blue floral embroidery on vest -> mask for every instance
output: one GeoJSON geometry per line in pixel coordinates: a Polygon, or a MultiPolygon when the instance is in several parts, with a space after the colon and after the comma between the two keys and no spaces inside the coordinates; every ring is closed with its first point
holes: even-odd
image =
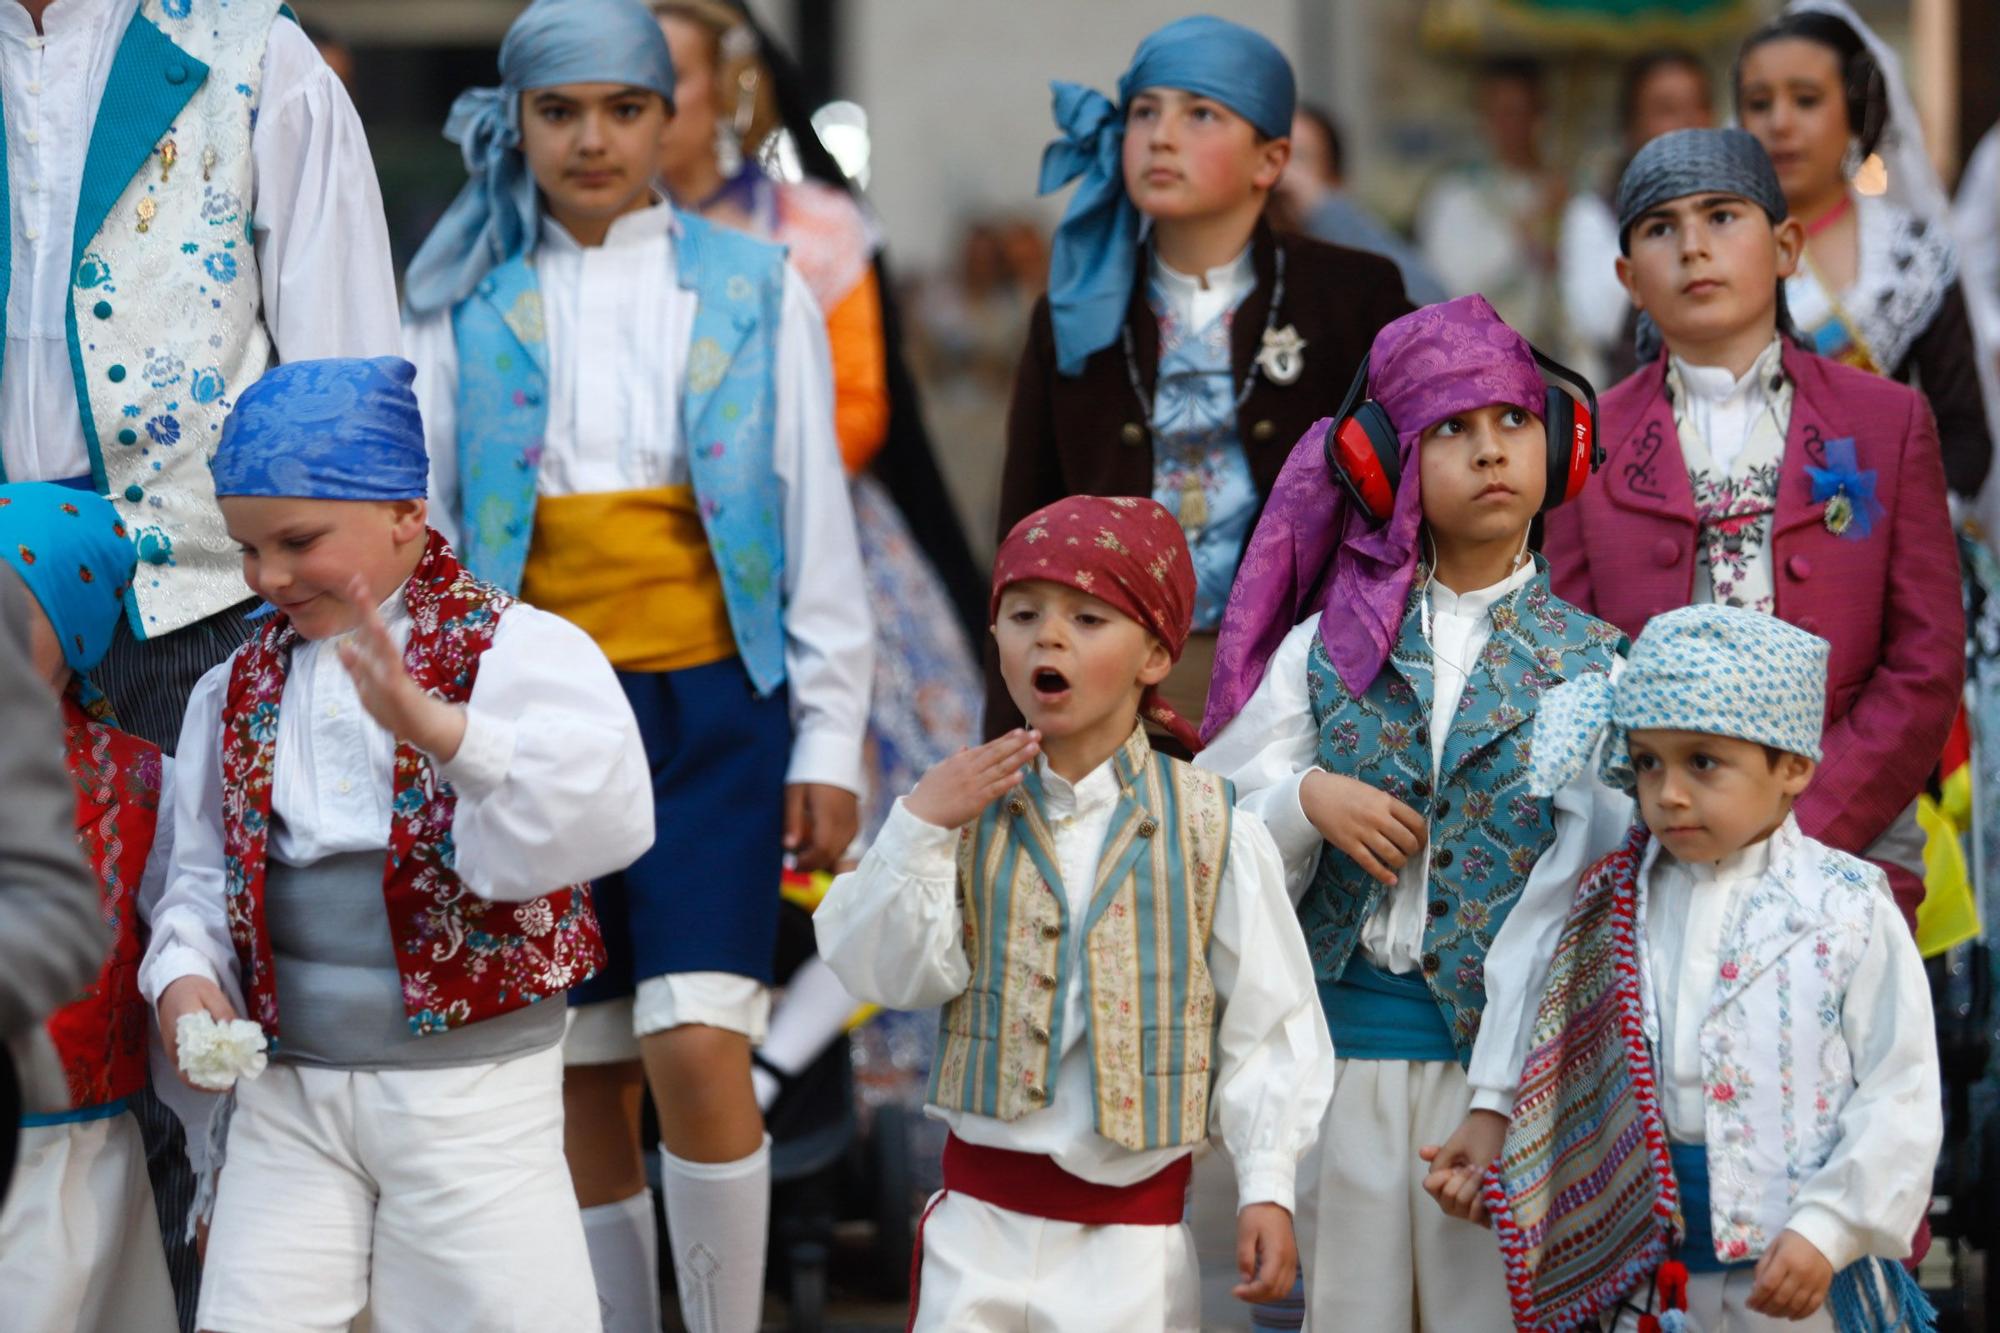
{"type": "MultiPolygon", "coordinates": [[[[1608,671],[1625,642],[1619,631],[1553,596],[1545,569],[1491,611],[1494,629],[1463,692],[1433,788],[1430,758],[1432,659],[1419,622],[1420,578],[1386,668],[1359,698],[1348,692],[1316,637],[1308,662],[1308,697],[1320,735],[1319,766],[1367,783],[1412,806],[1429,821],[1430,874],[1421,968],[1464,1064],[1469,1059],[1484,1003],[1483,960],[1532,869],[1554,838],[1553,805],[1527,793],[1527,763],[1535,704],[1545,690],[1587,672],[1608,671]]],[[[1344,854],[1328,845],[1298,911],[1320,981],[1337,981],[1358,944],[1363,925],[1390,892],[1344,854]]]]}

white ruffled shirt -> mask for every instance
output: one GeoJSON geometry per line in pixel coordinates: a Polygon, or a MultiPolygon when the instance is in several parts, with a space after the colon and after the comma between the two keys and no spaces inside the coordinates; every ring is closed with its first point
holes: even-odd
{"type": "MultiPolygon", "coordinates": [[[[1283,888],[1284,869],[1268,833],[1254,818],[1233,819],[1226,868],[1218,893],[1206,960],[1219,998],[1210,1122],[1236,1167],[1239,1207],[1265,1201],[1292,1208],[1298,1162],[1313,1142],[1332,1093],[1335,1065],[1304,942],[1283,888]]],[[[899,802],[860,867],[837,880],[813,917],[821,956],[856,997],[900,1010],[938,1006],[962,993],[970,978],[956,868],[957,831],[927,824],[899,802]]],[[[1135,1152],[1096,1134],[1084,985],[1067,990],[1054,1098],[1050,1105],[1009,1122],[969,1112],[929,1110],[968,1143],[1050,1156],[1066,1171],[1095,1183],[1122,1187],[1143,1180],[1193,1149],[1178,1147],[1135,1152]]],[[[1083,919],[1120,793],[1110,759],[1072,785],[1037,760],[1071,921],[1083,919]]],[[[1084,938],[1072,930],[1063,943],[1079,968],[1084,938]]]]}
{"type": "MultiPolygon", "coordinates": [[[[12,243],[4,364],[0,364],[0,460],[10,481],[83,477],[92,471],[75,391],[66,330],[75,221],[88,145],[112,64],[139,0],[57,0],[44,12],[40,34],[21,4],[0,2],[0,106],[4,107],[7,184],[12,243]]],[[[253,241],[260,272],[262,315],[279,360],[393,354],[401,346],[394,274],[375,169],[362,126],[345,90],[297,24],[280,17],[272,26],[263,62],[260,103],[251,138],[255,180],[253,241]]]]}
{"type": "MultiPolygon", "coordinates": [[[[689,474],[681,434],[681,405],[697,300],[680,282],[674,256],[675,214],[659,203],[614,220],[602,246],[582,247],[556,221],[545,219],[534,261],[546,325],[549,416],[537,484],[542,495],[600,493],[686,484],[689,474]]],[[[873,639],[854,517],[834,430],[832,377],[824,319],[799,274],[787,266],[777,352],[773,461],[783,496],[785,662],[794,733],[788,783],[824,783],[863,793],[863,746],[873,670],[873,639]]],[[[431,521],[450,538],[456,538],[458,351],[448,310],[417,320],[404,331],[431,458],[431,521]]]]}
{"type": "MultiPolygon", "coordinates": [[[[655,837],[651,777],[633,716],[607,660],[581,631],[557,617],[518,603],[502,617],[466,705],[465,735],[454,758],[435,766],[458,794],[453,827],[457,873],[471,891],[495,901],[521,901],[623,869],[650,847],[655,837]]],[[[298,643],[283,687],[276,742],[268,855],[289,866],[307,866],[331,855],[388,849],[395,739],[367,714],[337,653],[338,638],[298,643]]],[[[192,974],[218,981],[242,1010],[225,910],[221,715],[233,657],[203,675],[189,701],[175,762],[173,857],[167,883],[152,912],[152,937],[140,974],[141,988],[151,1003],[177,978],[192,974]]],[[[379,608],[393,642],[405,646],[412,627],[400,590],[379,608]]]]}

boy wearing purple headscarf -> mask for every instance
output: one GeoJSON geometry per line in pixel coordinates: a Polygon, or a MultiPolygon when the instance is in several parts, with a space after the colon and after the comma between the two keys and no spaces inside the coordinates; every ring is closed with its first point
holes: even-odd
{"type": "Polygon", "coordinates": [[[1559,930],[1575,876],[1622,833],[1625,810],[1581,780],[1546,800],[1527,791],[1526,755],[1539,696],[1567,679],[1615,669],[1622,636],[1555,597],[1527,541],[1547,484],[1546,389],[1527,343],[1477,295],[1422,309],[1383,328],[1368,358],[1367,389],[1396,431],[1400,474],[1387,520],[1379,525],[1346,499],[1324,446],[1338,423],[1324,419],[1293,450],[1246,552],[1221,631],[1201,763],[1236,782],[1240,807],[1266,820],[1284,856],[1339,1061],[1334,1098],[1315,1153],[1302,1166],[1298,1234],[1314,1328],[1506,1330],[1513,1326],[1498,1254],[1487,1233],[1445,1215],[1426,1198],[1426,1162],[1492,1157],[1506,1125],[1504,1097],[1469,1082],[1465,1067],[1495,1027],[1506,1044],[1531,997],[1488,992],[1483,960],[1502,932],[1559,930]],[[1477,1133],[1445,1140],[1478,1107],[1477,1133]]]}

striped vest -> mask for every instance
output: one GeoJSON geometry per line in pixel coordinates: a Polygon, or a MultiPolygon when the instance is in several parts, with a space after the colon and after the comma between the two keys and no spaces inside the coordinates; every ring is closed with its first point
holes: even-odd
{"type": "Polygon", "coordinates": [[[1205,957],[1217,893],[1225,871],[1234,793],[1228,781],[1191,765],[1154,753],[1139,727],[1112,758],[1121,788],[1083,921],[1071,921],[1037,771],[1029,770],[1021,790],[992,805],[961,835],[958,880],[971,973],[967,989],[944,1008],[929,1097],[936,1106],[1012,1121],[1052,1103],[1067,1001],[1071,986],[1084,986],[1097,1133],[1132,1151],[1196,1144],[1206,1138],[1217,1000],[1205,957]],[[1084,932],[1080,961],[1067,946],[1075,930],[1084,932]]]}

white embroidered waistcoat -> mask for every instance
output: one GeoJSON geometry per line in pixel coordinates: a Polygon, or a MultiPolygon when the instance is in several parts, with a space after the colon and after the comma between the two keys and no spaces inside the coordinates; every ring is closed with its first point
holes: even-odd
{"type": "MultiPolygon", "coordinates": [[[[1766,873],[1744,894],[1725,930],[1717,980],[1699,1033],[1713,1232],[1718,1257],[1730,1262],[1760,1256],[1788,1224],[1799,1189],[1829,1157],[1838,1140],[1840,1114],[1856,1085],[1841,1019],[1848,984],[1867,947],[1875,911],[1894,910],[1883,872],[1871,864],[1807,838],[1789,818],[1771,837],[1771,859],[1766,873]]],[[[1649,975],[1646,993],[1647,1035],[1657,1048],[1660,1029],[1649,975]]]]}
{"type": "Polygon", "coordinates": [[[254,174],[252,140],[265,48],[280,0],[144,0],[121,40],[93,124],[80,188],[66,325],[76,393],[96,487],[120,510],[141,557],[127,600],[128,617],[140,638],[171,632],[248,597],[238,550],[225,531],[207,465],[235,396],[264,372],[273,350],[261,317],[261,286],[253,242],[254,174]]]}

